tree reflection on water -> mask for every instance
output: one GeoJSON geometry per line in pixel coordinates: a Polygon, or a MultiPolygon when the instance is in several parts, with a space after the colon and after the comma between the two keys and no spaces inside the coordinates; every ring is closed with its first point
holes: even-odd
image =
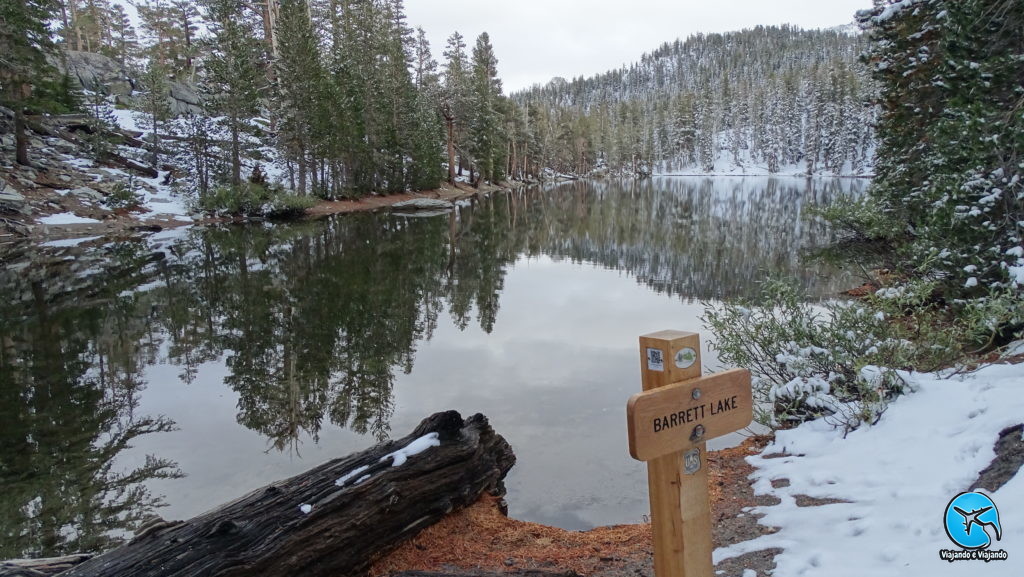
{"type": "Polygon", "coordinates": [[[101,549],[136,526],[161,503],[145,489],[147,480],[181,475],[175,464],[151,455],[140,468],[119,470],[116,457],[139,436],[173,430],[170,420],[136,414],[147,365],[173,363],[183,384],[194,382],[203,363],[220,362],[228,369],[223,382],[237,394],[237,422],[267,438],[268,450],[299,451],[300,438],[318,439],[325,421],[383,440],[389,436],[396,374],[412,372],[418,343],[430,340],[443,313],[461,330],[475,322],[488,334],[495,325],[507,271],[521,257],[543,255],[625,271],[654,290],[696,300],[750,295],[768,272],[787,272],[821,293],[831,289],[820,278],[831,271],[800,261],[800,247],[824,243],[828,235],[822,223],[801,219],[804,206],[824,203],[852,185],[796,180],[671,179],[636,182],[587,182],[498,194],[459,208],[448,217],[408,218],[369,213],[280,226],[254,225],[199,229],[174,242],[124,242],[93,249],[66,249],[78,258],[70,262],[63,254],[19,254],[0,275],[0,288],[14,297],[0,307],[0,455],[2,556],[40,556],[101,549]]]}

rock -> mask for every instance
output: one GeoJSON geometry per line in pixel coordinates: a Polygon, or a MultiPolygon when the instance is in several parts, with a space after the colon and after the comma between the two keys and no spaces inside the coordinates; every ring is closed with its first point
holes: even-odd
{"type": "Polygon", "coordinates": [[[70,191],[67,193],[75,196],[84,197],[100,202],[104,200],[105,196],[93,189],[88,187],[80,187],[70,191]]]}
{"type": "Polygon", "coordinates": [[[172,115],[179,116],[187,114],[199,114],[203,112],[201,104],[201,100],[193,85],[175,81],[169,82],[169,103],[172,115]]]}
{"type": "Polygon", "coordinates": [[[446,200],[423,198],[417,198],[392,204],[392,209],[396,211],[408,211],[429,210],[431,211],[446,210],[453,208],[454,204],[446,200]]]}
{"type": "Polygon", "coordinates": [[[31,209],[27,204],[27,198],[8,185],[5,180],[0,179],[0,213],[19,213],[27,215],[31,213],[31,209]]]}
{"type": "Polygon", "coordinates": [[[22,203],[26,202],[25,197],[12,189],[6,189],[2,192],[0,192],[0,202],[13,203],[22,203]]]}
{"type": "Polygon", "coordinates": [[[447,209],[441,210],[428,210],[404,211],[400,211],[396,214],[405,218],[426,218],[447,215],[451,212],[451,208],[447,209]]]}
{"type": "MultiPolygon", "coordinates": [[[[65,51],[65,57],[61,60],[54,59],[53,64],[62,72],[66,72],[77,85],[86,90],[99,90],[103,95],[113,96],[115,103],[131,107],[138,103],[138,96],[134,82],[123,67],[116,61],[101,54],[73,51],[65,51]]],[[[195,85],[187,82],[173,81],[169,83],[168,103],[172,115],[198,114],[203,112],[201,101],[195,85]]]]}
{"type": "Polygon", "coordinates": [[[67,50],[65,54],[64,63],[57,62],[57,69],[67,73],[81,88],[89,90],[96,90],[109,95],[130,95],[134,89],[133,83],[128,77],[125,70],[115,60],[100,54],[67,50]]]}

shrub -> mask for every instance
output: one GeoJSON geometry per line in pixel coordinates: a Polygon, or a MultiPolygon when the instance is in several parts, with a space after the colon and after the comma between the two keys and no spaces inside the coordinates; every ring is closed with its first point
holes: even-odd
{"type": "Polygon", "coordinates": [[[244,182],[234,187],[224,186],[213,189],[206,196],[199,199],[197,209],[208,214],[276,218],[289,218],[303,215],[305,210],[315,205],[317,200],[309,197],[301,197],[286,193],[278,188],[250,182],[244,182]]]}
{"type": "Polygon", "coordinates": [[[317,204],[317,200],[312,197],[287,194],[282,194],[275,197],[271,202],[268,213],[265,215],[271,218],[294,218],[304,215],[307,209],[311,208],[317,204]]]}
{"type": "Polygon", "coordinates": [[[792,284],[774,280],[766,282],[757,298],[721,304],[705,304],[704,320],[716,337],[714,346],[723,362],[749,368],[752,374],[758,422],[773,427],[786,427],[819,417],[847,432],[865,423],[874,423],[885,411],[889,402],[907,389],[901,370],[927,365],[935,369],[957,357],[957,347],[948,330],[926,335],[931,342],[925,346],[909,341],[910,332],[936,326],[933,322],[908,322],[904,317],[893,321],[880,304],[897,309],[904,305],[900,299],[877,297],[868,302],[832,301],[816,304],[807,302],[806,296],[792,284]]]}
{"type": "Polygon", "coordinates": [[[137,208],[142,202],[141,196],[135,192],[135,177],[129,176],[127,180],[120,181],[115,184],[109,194],[104,201],[107,206],[113,210],[122,209],[131,210],[137,208]]]}

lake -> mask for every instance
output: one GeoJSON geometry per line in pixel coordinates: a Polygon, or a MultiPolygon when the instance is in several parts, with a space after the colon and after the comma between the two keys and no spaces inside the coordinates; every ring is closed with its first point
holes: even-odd
{"type": "MultiPolygon", "coordinates": [[[[627,456],[625,400],[640,389],[637,336],[660,329],[701,330],[702,302],[750,296],[768,274],[794,275],[813,297],[829,296],[855,282],[822,265],[802,261],[802,250],[827,243],[830,232],[806,210],[862,191],[866,181],[747,178],[656,178],[651,180],[579,182],[500,193],[461,204],[452,214],[429,217],[361,213],[287,225],[262,224],[167,231],[139,240],[72,246],[21,246],[0,257],[0,487],[0,558],[53,555],[101,549],[155,511],[169,520],[193,516],[252,490],[390,437],[407,435],[424,416],[446,409],[485,414],[513,447],[519,460],[506,481],[511,517],[574,529],[641,521],[647,513],[646,467],[627,456]]],[[[704,363],[711,370],[721,368],[705,340],[704,363]]],[[[736,435],[712,442],[714,448],[737,442],[736,435]]]]}

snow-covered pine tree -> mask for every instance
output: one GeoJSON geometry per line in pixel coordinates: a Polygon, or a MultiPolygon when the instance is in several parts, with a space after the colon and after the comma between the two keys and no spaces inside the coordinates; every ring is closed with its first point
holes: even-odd
{"type": "Polygon", "coordinates": [[[459,155],[458,170],[459,175],[463,174],[465,144],[464,140],[465,128],[469,119],[468,89],[469,85],[469,65],[463,36],[457,30],[449,37],[443,54],[445,59],[443,74],[442,110],[446,125],[446,137],[448,164],[448,177],[450,184],[455,182],[455,158],[457,150],[459,155]]]}
{"type": "Polygon", "coordinates": [[[414,70],[415,92],[414,112],[409,132],[411,162],[408,173],[408,180],[412,189],[417,190],[435,188],[443,177],[441,168],[443,132],[443,120],[441,115],[443,94],[437,63],[432,54],[429,42],[423,29],[417,28],[414,52],[414,70]]]}
{"type": "Polygon", "coordinates": [[[879,126],[878,176],[869,191],[876,210],[887,216],[890,226],[869,231],[886,236],[898,248],[896,263],[901,273],[926,284],[929,302],[941,302],[973,320],[991,343],[1004,342],[1024,327],[1024,114],[1024,4],[1016,0],[903,0],[899,2],[877,2],[875,8],[858,15],[871,37],[870,63],[881,86],[882,117],[879,126]]]}

